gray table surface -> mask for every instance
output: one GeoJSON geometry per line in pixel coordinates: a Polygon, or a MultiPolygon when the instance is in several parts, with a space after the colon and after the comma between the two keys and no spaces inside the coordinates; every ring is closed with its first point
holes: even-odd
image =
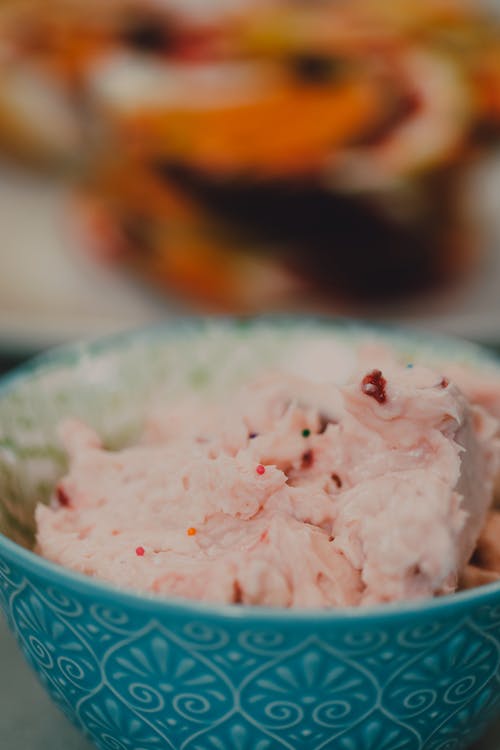
{"type": "Polygon", "coordinates": [[[0,703],[0,750],[92,750],[92,746],[77,732],[52,704],[24,661],[12,636],[8,631],[3,618],[0,614],[0,703]]]}
{"type": "MultiPolygon", "coordinates": [[[[0,750],[92,750],[92,746],[73,728],[51,703],[25,663],[0,614],[0,702],[0,750]]],[[[500,750],[500,722],[482,742],[475,746],[474,750],[500,750]]]]}

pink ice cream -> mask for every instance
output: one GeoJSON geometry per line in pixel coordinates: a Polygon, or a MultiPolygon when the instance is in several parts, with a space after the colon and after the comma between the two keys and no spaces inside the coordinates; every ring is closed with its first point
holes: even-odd
{"type": "Polygon", "coordinates": [[[71,461],[69,472],[59,483],[52,507],[37,507],[39,553],[55,562],[125,588],[211,601],[290,607],[345,606],[426,597],[453,591],[472,553],[491,501],[498,456],[498,421],[481,406],[469,402],[448,375],[419,366],[406,367],[386,352],[367,349],[357,354],[341,377],[323,370],[320,377],[306,377],[286,371],[263,374],[240,389],[208,404],[201,396],[191,396],[183,403],[163,407],[150,419],[142,444],[116,452],[104,450],[97,435],[81,422],[67,422],[60,431],[71,461]]]}

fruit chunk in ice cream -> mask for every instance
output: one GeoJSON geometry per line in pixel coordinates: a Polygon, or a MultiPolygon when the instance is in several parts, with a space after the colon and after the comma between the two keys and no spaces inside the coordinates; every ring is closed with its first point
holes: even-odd
{"type": "Polygon", "coordinates": [[[137,590],[211,601],[290,607],[358,605],[431,596],[454,591],[474,549],[491,502],[497,463],[497,421],[480,406],[470,403],[454,383],[440,372],[417,365],[408,367],[383,355],[366,369],[360,356],[341,386],[333,371],[313,380],[289,372],[266,372],[220,399],[194,394],[154,412],[140,444],[116,452],[104,449],[97,434],[80,422],[68,421],[60,431],[70,458],[69,471],[59,484],[51,507],[37,507],[39,553],[69,568],[137,590]]]}

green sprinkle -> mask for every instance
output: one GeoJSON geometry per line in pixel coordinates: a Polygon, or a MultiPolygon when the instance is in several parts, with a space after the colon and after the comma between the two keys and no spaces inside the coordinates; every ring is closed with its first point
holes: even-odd
{"type": "Polygon", "coordinates": [[[311,432],[308,428],[302,430],[302,436],[305,438],[309,437],[311,433],[311,432]]]}

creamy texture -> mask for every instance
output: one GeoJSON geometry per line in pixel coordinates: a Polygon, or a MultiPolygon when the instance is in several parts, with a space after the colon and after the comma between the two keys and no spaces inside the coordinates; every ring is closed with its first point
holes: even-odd
{"type": "Polygon", "coordinates": [[[497,466],[497,421],[480,406],[469,403],[455,384],[438,371],[399,364],[388,349],[367,346],[354,353],[346,350],[336,370],[334,348],[329,354],[323,344],[312,345],[312,357],[290,359],[287,371],[265,373],[233,393],[207,403],[207,396],[191,395],[183,402],[157,408],[149,420],[142,444],[117,452],[104,451],[96,434],[80,422],[68,421],[60,431],[70,458],[69,472],[60,482],[52,505],[37,507],[38,547],[42,555],[69,568],[134,589],[212,601],[295,607],[356,605],[436,595],[453,590],[471,555],[491,501],[493,481],[497,466]]]}

